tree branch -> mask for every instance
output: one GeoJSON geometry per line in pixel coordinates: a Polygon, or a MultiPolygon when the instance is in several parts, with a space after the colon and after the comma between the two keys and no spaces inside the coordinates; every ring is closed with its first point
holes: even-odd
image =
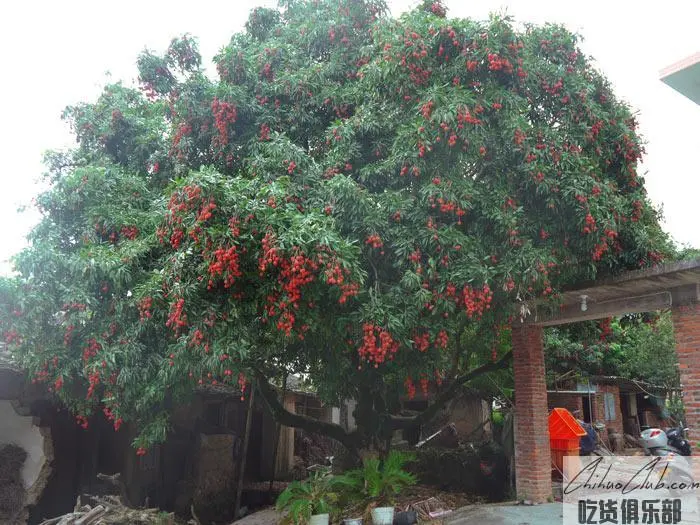
{"type": "MultiPolygon", "coordinates": [[[[467,321],[466,316],[460,323],[458,327],[456,332],[455,343],[455,352],[453,358],[452,366],[449,373],[448,377],[451,379],[455,376],[459,367],[459,363],[460,357],[463,351],[462,348],[461,339],[462,333],[466,327],[467,321]]],[[[467,359],[467,364],[469,361],[467,359]]]]}
{"type": "Polygon", "coordinates": [[[433,403],[425,410],[416,416],[411,417],[391,416],[390,418],[392,429],[396,430],[412,428],[416,426],[427,422],[436,415],[441,408],[449,401],[454,398],[458,391],[464,384],[485,373],[502,369],[507,367],[512,357],[512,350],[506,354],[498,362],[491,362],[476,368],[456,379],[441,393],[437,396],[433,403]]]}
{"type": "Polygon", "coordinates": [[[359,443],[356,433],[349,433],[341,426],[337,424],[322,421],[303,415],[297,414],[290,412],[284,408],[283,404],[279,401],[276,393],[266,377],[259,371],[255,370],[255,375],[259,391],[268,409],[276,422],[282,425],[295,428],[299,428],[308,432],[322,434],[338,441],[351,451],[357,450],[359,443]]]}

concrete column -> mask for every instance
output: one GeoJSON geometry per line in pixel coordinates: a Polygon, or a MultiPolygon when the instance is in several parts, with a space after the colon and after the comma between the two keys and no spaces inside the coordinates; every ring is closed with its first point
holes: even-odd
{"type": "Polygon", "coordinates": [[[515,383],[515,452],[516,490],[518,499],[536,502],[544,502],[552,499],[551,464],[551,457],[548,426],[548,414],[542,332],[541,327],[513,325],[512,334],[513,364],[515,383]]]}
{"type": "Polygon", "coordinates": [[[689,429],[689,439],[694,450],[700,450],[700,303],[691,305],[675,307],[672,312],[677,353],[680,369],[680,377],[686,416],[685,424],[689,429]]]}

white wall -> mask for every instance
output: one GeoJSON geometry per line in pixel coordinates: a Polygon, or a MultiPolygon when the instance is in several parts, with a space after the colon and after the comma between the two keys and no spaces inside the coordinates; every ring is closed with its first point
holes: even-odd
{"type": "Polygon", "coordinates": [[[347,406],[347,421],[348,419],[347,426],[348,426],[347,431],[352,431],[356,429],[356,422],[353,413],[357,405],[356,401],[352,400],[346,400],[345,402],[347,406]]]}
{"type": "Polygon", "coordinates": [[[17,415],[12,406],[10,401],[0,401],[0,445],[12,443],[25,449],[28,456],[23,466],[22,475],[25,486],[28,490],[35,483],[46,460],[44,453],[44,438],[40,432],[40,429],[32,424],[32,417],[25,417],[17,415]]]}

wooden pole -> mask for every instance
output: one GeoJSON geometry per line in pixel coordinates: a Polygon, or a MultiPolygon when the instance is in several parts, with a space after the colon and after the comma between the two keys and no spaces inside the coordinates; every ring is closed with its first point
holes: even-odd
{"type": "MultiPolygon", "coordinates": [[[[268,490],[268,499],[271,504],[273,487],[276,475],[276,464],[278,455],[279,443],[281,435],[281,429],[282,425],[280,423],[276,423],[276,439],[274,444],[272,462],[272,473],[268,490]]],[[[288,375],[286,372],[283,377],[283,381],[281,402],[284,406],[286,399],[288,375]]]]}
{"type": "Polygon", "coordinates": [[[243,441],[241,454],[239,462],[238,471],[235,503],[234,508],[234,520],[237,520],[240,509],[247,454],[251,428],[252,424],[252,419],[254,395],[255,390],[253,382],[251,380],[250,390],[243,441]]]}

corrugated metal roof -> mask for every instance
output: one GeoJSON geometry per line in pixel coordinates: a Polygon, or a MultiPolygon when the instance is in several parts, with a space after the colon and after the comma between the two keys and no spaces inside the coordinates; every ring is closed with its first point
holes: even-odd
{"type": "Polygon", "coordinates": [[[619,376],[609,376],[601,375],[599,376],[591,376],[590,379],[591,383],[606,384],[615,384],[621,387],[625,387],[638,392],[653,391],[661,391],[665,392],[669,390],[667,387],[650,383],[640,380],[627,378],[619,376]]]}

